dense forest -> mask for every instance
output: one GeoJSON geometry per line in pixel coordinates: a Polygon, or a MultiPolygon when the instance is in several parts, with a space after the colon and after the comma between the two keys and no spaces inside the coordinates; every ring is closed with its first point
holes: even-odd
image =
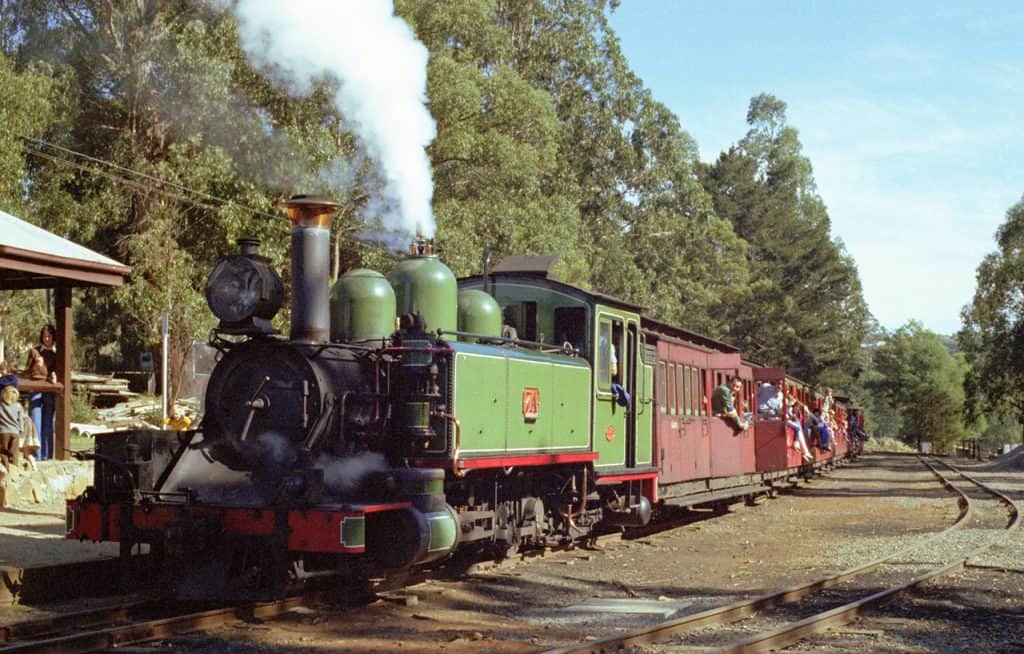
{"type": "MultiPolygon", "coordinates": [[[[710,164],[699,161],[695,141],[631,68],[609,23],[615,0],[396,0],[393,11],[426,55],[423,97],[436,130],[425,151],[433,186],[429,203],[442,256],[458,275],[480,273],[485,254],[558,254],[561,279],[641,304],[655,317],[736,344],[754,361],[783,365],[810,383],[836,387],[866,405],[877,429],[912,439],[928,433],[941,442],[993,430],[1002,415],[1024,415],[1020,397],[991,401],[994,385],[1024,388],[1009,371],[993,372],[996,348],[1015,346],[1012,326],[992,327],[983,305],[1004,302],[996,280],[966,313],[959,347],[913,323],[889,333],[878,328],[866,307],[855,263],[831,229],[828,211],[783,100],[766,93],[750,99],[746,125],[736,125],[737,142],[710,164]]],[[[333,100],[395,80],[367,56],[366,75],[320,74],[299,85],[281,82],[286,68],[247,41],[252,27],[239,13],[245,2],[60,0],[0,0],[0,207],[132,266],[129,282],[117,291],[76,291],[76,361],[85,368],[121,368],[158,343],[159,315],[171,314],[173,379],[180,375],[187,348],[213,326],[201,292],[210,266],[242,234],[260,237],[264,251],[287,276],[287,229],[274,204],[295,192],[325,194],[345,205],[334,225],[334,271],[366,266],[386,271],[396,258],[387,232],[388,153],[363,134],[368,117],[333,100]]],[[[43,317],[43,300],[33,293],[1,293],[0,346],[12,360],[43,317]]],[[[1009,224],[999,235],[1003,255],[993,255],[978,274],[1003,279],[1021,231],[1009,224]]]]}

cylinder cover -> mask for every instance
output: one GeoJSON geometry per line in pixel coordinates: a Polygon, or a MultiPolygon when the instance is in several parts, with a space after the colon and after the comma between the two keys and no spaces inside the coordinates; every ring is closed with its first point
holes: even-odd
{"type": "Polygon", "coordinates": [[[458,543],[458,523],[457,514],[446,502],[444,492],[444,472],[439,469],[397,469],[392,471],[397,487],[399,499],[407,500],[412,505],[405,509],[374,513],[367,520],[367,551],[372,551],[380,564],[386,568],[397,569],[446,557],[458,543]]]}

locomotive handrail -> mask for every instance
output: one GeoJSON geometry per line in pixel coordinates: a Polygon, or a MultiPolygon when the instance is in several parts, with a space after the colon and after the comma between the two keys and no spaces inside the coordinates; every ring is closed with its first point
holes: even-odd
{"type": "Polygon", "coordinates": [[[439,413],[437,416],[452,423],[454,428],[452,456],[452,473],[457,477],[462,477],[465,473],[459,466],[459,459],[461,444],[461,439],[462,429],[461,424],[457,417],[449,413],[439,413]]]}
{"type": "Polygon", "coordinates": [[[647,397],[646,368],[650,367],[652,371],[652,379],[655,373],[653,365],[649,367],[645,360],[642,352],[646,351],[647,345],[646,334],[641,330],[639,334],[640,347],[638,351],[639,357],[637,357],[640,363],[639,370],[641,389],[638,395],[637,402],[641,410],[637,412],[637,415],[646,415],[645,404],[653,404],[653,392],[650,397],[647,397]]]}
{"type": "Polygon", "coordinates": [[[572,351],[568,351],[562,346],[555,346],[552,344],[526,340],[515,337],[511,338],[498,336],[493,336],[476,333],[453,330],[447,330],[437,329],[437,335],[453,335],[459,337],[472,338],[476,338],[487,343],[521,345],[537,349],[545,353],[560,353],[572,357],[580,357],[580,350],[574,348],[572,351]]]}
{"type": "Polygon", "coordinates": [[[375,352],[385,347],[385,342],[382,338],[380,347],[354,344],[350,343],[332,342],[317,344],[317,351],[311,356],[317,356],[327,349],[340,349],[364,352],[375,352]]]}
{"type": "MultiPolygon", "coordinates": [[[[254,336],[250,335],[243,335],[243,340],[235,341],[223,338],[222,334],[237,335],[214,328],[210,332],[207,344],[217,350],[221,354],[239,345],[256,340],[271,342],[291,343],[280,334],[254,336]]],[[[341,349],[365,352],[376,352],[386,346],[386,339],[380,339],[381,346],[373,346],[331,341],[322,343],[315,343],[317,349],[311,356],[318,356],[326,349],[341,349]]]]}

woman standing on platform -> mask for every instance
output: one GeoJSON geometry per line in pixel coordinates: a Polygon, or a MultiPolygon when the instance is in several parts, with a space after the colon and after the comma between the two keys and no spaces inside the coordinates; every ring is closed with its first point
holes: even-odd
{"type": "MultiPolygon", "coordinates": [[[[39,460],[47,460],[53,458],[54,438],[55,394],[51,392],[35,392],[30,395],[29,412],[40,441],[39,460]]],[[[51,324],[47,324],[40,331],[39,344],[29,349],[29,356],[25,373],[30,379],[56,382],[56,328],[51,324]]]]}

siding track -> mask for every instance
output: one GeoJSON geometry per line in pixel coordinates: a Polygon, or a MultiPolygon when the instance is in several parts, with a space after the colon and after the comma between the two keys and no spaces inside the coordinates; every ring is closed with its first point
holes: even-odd
{"type": "Polygon", "coordinates": [[[729,652],[761,652],[780,649],[798,642],[805,637],[854,620],[866,608],[881,604],[903,591],[962,567],[971,559],[999,542],[1018,528],[1021,518],[1018,508],[1010,498],[946,463],[941,464],[962,479],[955,482],[939,471],[933,463],[920,459],[937,479],[958,498],[961,510],[958,519],[944,530],[921,542],[865,564],[779,591],[708,610],[626,634],[551,651],[559,653],[578,652],[608,653],[631,647],[654,652],[662,650],[665,645],[676,651],[690,647],[704,651],[729,652]]]}

